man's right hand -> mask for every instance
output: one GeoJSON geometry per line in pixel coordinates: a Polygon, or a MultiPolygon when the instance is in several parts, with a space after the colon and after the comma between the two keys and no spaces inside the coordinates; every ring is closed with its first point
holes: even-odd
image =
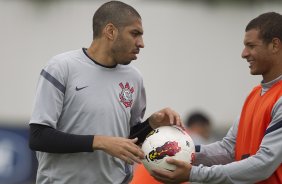
{"type": "Polygon", "coordinates": [[[138,139],[137,138],[133,139],[129,139],[121,137],[114,137],[108,136],[96,135],[94,136],[93,145],[93,150],[101,150],[115,157],[119,158],[127,163],[133,165],[135,161],[137,163],[141,163],[141,159],[145,158],[144,157],[144,153],[141,149],[140,147],[135,144],[136,143],[138,139]]]}

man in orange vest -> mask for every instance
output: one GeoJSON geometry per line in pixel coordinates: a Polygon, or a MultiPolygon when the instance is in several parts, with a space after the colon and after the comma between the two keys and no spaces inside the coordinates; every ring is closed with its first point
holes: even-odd
{"type": "Polygon", "coordinates": [[[193,166],[184,162],[168,159],[167,162],[176,165],[177,169],[171,172],[160,170],[154,170],[153,176],[158,180],[165,183],[178,183],[184,181],[211,183],[221,183],[250,184],[254,183],[265,184],[282,184],[282,82],[282,15],[274,12],[268,12],[261,15],[250,21],[245,30],[244,44],[245,46],[242,52],[242,57],[248,61],[251,75],[262,75],[262,82],[251,91],[243,106],[240,117],[233,125],[223,140],[207,145],[198,146],[195,163],[193,166]]]}

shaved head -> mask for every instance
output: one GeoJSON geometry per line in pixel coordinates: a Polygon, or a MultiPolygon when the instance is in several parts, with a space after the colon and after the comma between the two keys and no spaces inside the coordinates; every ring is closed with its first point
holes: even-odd
{"type": "Polygon", "coordinates": [[[104,3],[95,13],[93,17],[93,39],[98,38],[102,35],[102,31],[105,26],[109,23],[112,23],[116,28],[120,29],[128,25],[134,20],[137,18],[141,18],[141,17],[137,11],[131,6],[122,2],[118,1],[109,1],[111,2],[104,3]]]}

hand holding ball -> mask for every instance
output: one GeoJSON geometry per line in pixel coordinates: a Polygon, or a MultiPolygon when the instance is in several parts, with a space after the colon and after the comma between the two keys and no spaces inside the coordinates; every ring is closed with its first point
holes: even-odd
{"type": "Polygon", "coordinates": [[[170,170],[174,170],[176,166],[166,163],[165,159],[169,157],[179,160],[186,161],[184,162],[192,163],[194,156],[195,151],[195,147],[192,139],[184,130],[179,127],[175,126],[163,126],[153,130],[153,131],[148,134],[142,146],[142,150],[145,152],[145,157],[142,161],[146,169],[150,172],[152,168],[156,168],[170,170]]]}

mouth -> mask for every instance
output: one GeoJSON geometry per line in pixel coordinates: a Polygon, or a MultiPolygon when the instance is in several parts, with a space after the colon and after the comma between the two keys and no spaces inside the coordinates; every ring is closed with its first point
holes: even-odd
{"type": "Polygon", "coordinates": [[[254,62],[255,61],[251,59],[247,59],[247,61],[249,64],[249,68],[251,68],[253,66],[254,62]]]}
{"type": "Polygon", "coordinates": [[[139,54],[140,50],[138,49],[135,50],[131,53],[135,54],[139,54]]]}
{"type": "Polygon", "coordinates": [[[253,69],[254,65],[254,62],[249,62],[249,68],[252,69],[253,69]]]}

